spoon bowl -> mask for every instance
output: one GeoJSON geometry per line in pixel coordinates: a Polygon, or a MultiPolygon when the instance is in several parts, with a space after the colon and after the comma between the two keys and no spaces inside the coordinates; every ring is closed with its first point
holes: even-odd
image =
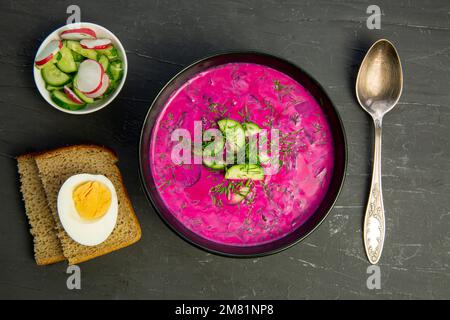
{"type": "Polygon", "coordinates": [[[357,98],[361,106],[373,117],[381,117],[395,106],[401,95],[403,84],[403,79],[401,63],[397,51],[391,42],[385,39],[381,39],[373,44],[367,53],[362,63],[358,73],[356,84],[356,92],[357,98]]]}

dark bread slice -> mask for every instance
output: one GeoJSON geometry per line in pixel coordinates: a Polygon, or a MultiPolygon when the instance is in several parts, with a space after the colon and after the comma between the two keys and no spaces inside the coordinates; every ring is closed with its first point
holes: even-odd
{"type": "Polygon", "coordinates": [[[47,265],[65,260],[62,250],[61,244],[56,233],[56,225],[51,211],[49,207],[36,164],[32,154],[28,154],[17,157],[19,176],[20,174],[21,191],[25,205],[26,214],[31,227],[30,232],[33,236],[34,248],[34,257],[38,265],[47,265]]]}
{"type": "Polygon", "coordinates": [[[118,160],[115,154],[110,150],[103,147],[92,145],[78,145],[61,148],[36,155],[35,159],[47,198],[57,229],[57,235],[61,243],[64,256],[68,259],[69,264],[76,264],[109,253],[137,242],[141,236],[141,229],[123,183],[121,174],[116,164],[118,160]],[[57,209],[57,198],[59,190],[65,180],[71,176],[79,173],[102,174],[109,178],[115,187],[119,203],[119,209],[117,223],[113,231],[106,241],[96,246],[90,247],[79,244],[70,238],[64,230],[59,220],[57,209]]]}

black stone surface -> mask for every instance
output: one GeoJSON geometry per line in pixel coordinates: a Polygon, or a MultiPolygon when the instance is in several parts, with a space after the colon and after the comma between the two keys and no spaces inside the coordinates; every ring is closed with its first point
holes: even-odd
{"type": "Polygon", "coordinates": [[[101,24],[117,35],[127,50],[129,71],[125,86],[117,99],[107,108],[97,113],[80,117],[68,115],[53,109],[40,96],[33,82],[32,67],[36,49],[48,33],[65,23],[67,6],[73,1],[5,1],[0,1],[0,183],[0,298],[202,298],[271,299],[336,298],[365,299],[389,298],[414,299],[450,298],[450,5],[449,1],[376,1],[382,10],[381,30],[369,30],[366,25],[368,1],[108,1],[76,1],[82,12],[82,20],[101,24]],[[276,54],[293,61],[310,73],[322,84],[336,105],[344,121],[349,147],[348,177],[337,205],[319,229],[302,243],[282,253],[258,259],[231,259],[208,254],[182,241],[165,226],[150,207],[140,187],[137,156],[140,128],[149,105],[161,87],[177,72],[196,59],[218,52],[241,49],[256,50],[276,54]],[[70,291],[66,286],[66,263],[38,268],[33,260],[32,242],[20,194],[14,157],[22,153],[84,142],[103,144],[113,148],[120,156],[120,167],[143,230],[142,240],[136,245],[82,264],[82,289],[70,291]],[[354,98],[354,81],[360,61],[371,42],[383,37],[392,40],[398,48],[403,63],[405,86],[399,105],[384,119],[383,164],[384,199],[387,217],[387,235],[381,263],[381,290],[369,290],[366,285],[368,264],[363,249],[361,228],[370,179],[372,138],[371,120],[359,106],[354,98]]]}

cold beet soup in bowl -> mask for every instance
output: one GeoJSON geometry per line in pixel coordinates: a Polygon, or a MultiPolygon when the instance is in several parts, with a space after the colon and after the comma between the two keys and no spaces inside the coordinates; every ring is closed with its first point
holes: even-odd
{"type": "Polygon", "coordinates": [[[221,54],[198,61],[177,74],[162,90],[152,104],[143,127],[140,145],[140,167],[144,189],[156,210],[167,224],[184,239],[211,252],[233,256],[256,256],[277,252],[290,246],[304,238],[321,223],[334,204],[344,180],[346,164],[346,142],[342,124],[336,110],[320,85],[298,67],[280,58],[265,54],[251,52],[221,54]]]}

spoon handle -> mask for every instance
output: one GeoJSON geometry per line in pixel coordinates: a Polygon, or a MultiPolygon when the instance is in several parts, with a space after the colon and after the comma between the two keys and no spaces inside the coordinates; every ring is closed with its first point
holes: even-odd
{"type": "Polygon", "coordinates": [[[373,165],[373,169],[371,186],[365,215],[363,232],[364,236],[364,242],[366,253],[370,263],[375,264],[379,261],[383,248],[385,233],[385,218],[382,192],[381,169],[381,158],[382,124],[381,119],[374,119],[375,131],[374,158],[373,165]]]}

